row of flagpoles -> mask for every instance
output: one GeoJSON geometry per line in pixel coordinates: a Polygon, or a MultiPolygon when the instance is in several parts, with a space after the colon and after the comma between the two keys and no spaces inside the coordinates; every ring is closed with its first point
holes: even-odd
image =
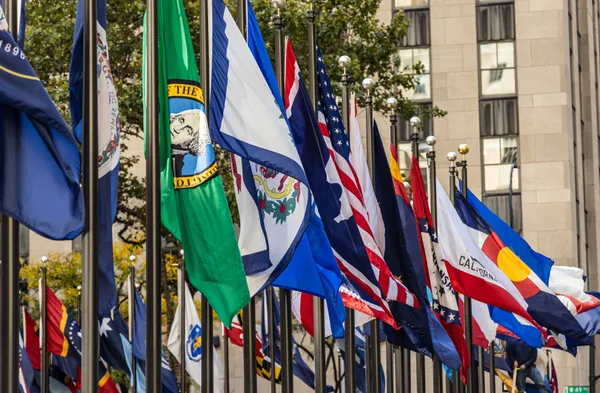
{"type": "MultiPolygon", "coordinates": [[[[185,240],[186,232],[196,228],[184,226],[190,224],[183,218],[173,221],[178,211],[165,213],[163,204],[165,181],[163,177],[165,170],[161,163],[160,157],[174,141],[164,137],[169,126],[164,119],[167,115],[184,117],[189,109],[201,111],[206,117],[206,128],[215,133],[211,136],[221,145],[231,147],[233,166],[239,165],[241,175],[234,168],[234,175],[257,177],[260,170],[250,164],[249,144],[244,144],[244,122],[256,122],[265,128],[263,136],[267,141],[282,130],[287,138],[290,126],[273,120],[281,109],[291,109],[294,94],[301,98],[306,94],[307,117],[304,121],[315,126],[303,137],[319,139],[313,152],[302,157],[293,143],[281,143],[282,149],[291,148],[288,156],[276,150],[264,149],[253,155],[266,154],[271,158],[279,153],[277,164],[283,162],[281,172],[293,179],[287,183],[297,189],[296,198],[304,216],[316,220],[315,231],[325,238],[321,216],[330,229],[348,214],[356,219],[351,229],[345,226],[343,240],[348,240],[348,248],[344,242],[333,244],[336,239],[329,239],[326,251],[336,263],[335,269],[351,283],[340,290],[346,309],[334,310],[335,305],[318,296],[312,296],[310,311],[312,336],[315,344],[315,376],[313,381],[316,393],[327,392],[325,338],[334,327],[331,318],[339,317],[338,331],[332,334],[338,339],[344,331],[345,373],[345,388],[347,392],[356,392],[357,374],[355,361],[356,327],[365,324],[354,314],[357,308],[370,315],[364,342],[366,357],[366,391],[381,393],[383,385],[379,373],[381,360],[380,333],[381,320],[386,322],[383,329],[390,343],[386,346],[387,374],[387,391],[391,393],[395,387],[405,393],[411,390],[411,351],[403,346],[392,345],[389,335],[396,332],[403,312],[410,314],[416,309],[427,310],[417,317],[428,317],[429,305],[425,296],[415,296],[408,288],[416,284],[407,274],[401,282],[388,265],[392,263],[377,244],[377,234],[367,221],[371,218],[367,206],[367,197],[363,197],[363,192],[371,188],[373,195],[380,186],[377,170],[389,166],[373,116],[373,97],[374,81],[367,77],[362,84],[365,91],[366,143],[366,163],[368,183],[361,184],[353,166],[350,151],[350,138],[356,137],[357,129],[352,123],[355,119],[356,107],[350,96],[348,68],[351,59],[343,55],[339,62],[344,71],[342,79],[342,117],[337,107],[316,38],[316,13],[311,4],[307,12],[309,59],[309,88],[306,92],[289,42],[283,40],[283,21],[279,11],[284,1],[273,1],[278,13],[273,18],[275,30],[275,83],[282,98],[282,103],[261,102],[268,94],[251,98],[245,104],[250,106],[241,122],[233,116],[225,121],[224,117],[236,108],[231,97],[224,97],[228,86],[221,80],[229,77],[224,68],[231,67],[237,70],[246,67],[252,81],[241,78],[228,83],[247,84],[245,93],[255,89],[263,92],[270,88],[267,74],[259,65],[257,52],[266,49],[256,42],[257,29],[248,25],[256,21],[249,17],[251,10],[247,1],[238,0],[237,26],[245,43],[241,44],[239,35],[232,35],[228,28],[233,20],[222,0],[214,0],[214,4],[207,0],[200,0],[201,33],[200,38],[200,75],[199,82],[193,52],[178,51],[186,40],[191,40],[181,2],[162,2],[158,0],[147,0],[147,8],[144,35],[145,40],[144,85],[145,123],[146,138],[147,210],[146,235],[147,303],[145,323],[138,325],[133,317],[140,314],[135,291],[134,270],[130,270],[130,320],[127,335],[132,354],[136,351],[134,342],[141,326],[145,326],[145,353],[130,356],[130,364],[122,367],[131,369],[134,391],[138,388],[138,374],[145,374],[145,390],[151,393],[164,392],[168,376],[162,355],[161,318],[161,223],[185,240]],[[312,194],[307,182],[310,160],[319,161],[321,151],[328,157],[319,169],[325,174],[327,164],[334,166],[332,174],[327,168],[327,178],[321,185],[341,188],[345,205],[339,208],[339,195],[333,193],[326,195],[315,185],[312,194]],[[195,65],[190,68],[166,67],[165,63],[171,53],[191,61],[195,65]],[[165,33],[168,26],[179,26],[188,36],[174,37],[165,33]],[[310,201],[313,196],[320,209],[320,215],[312,211],[310,201]],[[229,50],[236,51],[238,64],[228,58],[229,50]],[[327,201],[335,200],[337,211],[328,210],[327,201]],[[361,297],[363,304],[358,306],[352,303],[352,296],[361,297]],[[181,104],[185,100],[184,108],[178,112],[169,107],[181,104]],[[391,311],[388,302],[397,305],[404,311],[391,311]],[[258,108],[250,105],[265,105],[258,116],[253,111],[258,108]],[[360,244],[359,250],[345,250],[360,244]],[[218,84],[213,93],[211,82],[218,84]],[[341,121],[343,127],[334,125],[341,121]],[[216,43],[215,36],[222,40],[216,43]],[[365,262],[360,267],[358,261],[365,262]]],[[[410,239],[414,244],[405,243],[403,251],[410,255],[409,246],[418,256],[432,271],[443,257],[449,259],[439,266],[448,282],[431,284],[429,290],[441,291],[445,285],[450,294],[435,294],[432,308],[444,306],[444,311],[433,316],[436,323],[455,334],[452,339],[461,355],[466,376],[455,371],[452,380],[446,379],[446,393],[462,391],[464,387],[467,393],[485,392],[483,344],[476,344],[473,320],[477,321],[476,310],[480,305],[506,309],[503,320],[512,321],[520,317],[536,329],[538,320],[544,320],[544,327],[559,329],[557,322],[548,320],[546,315],[528,315],[528,305],[521,295],[513,297],[514,280],[510,280],[492,264],[482,268],[482,277],[470,276],[468,270],[478,270],[458,264],[465,251],[479,254],[482,260],[487,258],[475,243],[460,243],[471,240],[466,228],[471,200],[468,188],[467,145],[459,146],[460,162],[454,153],[447,155],[450,162],[449,204],[436,179],[435,137],[428,138],[427,143],[431,148],[427,155],[429,198],[427,199],[419,170],[419,136],[420,120],[416,117],[410,120],[413,159],[412,170],[418,172],[412,178],[414,209],[421,209],[415,217],[401,179],[393,174],[392,184],[398,198],[403,198],[413,221],[421,228],[417,235],[425,238],[424,250],[418,250],[419,239],[410,239]],[[456,195],[456,180],[460,169],[461,193],[456,195]],[[441,237],[447,239],[445,244],[438,244],[437,231],[445,231],[441,237]],[[458,319],[458,310],[462,306],[464,310],[462,325],[458,319]],[[474,286],[479,288],[483,294],[475,292],[474,286]],[[473,366],[478,356],[479,367],[473,366]],[[497,293],[506,297],[493,298],[497,293]],[[448,318],[443,314],[447,308],[448,318]],[[475,345],[480,349],[475,354],[475,345]],[[457,298],[455,291],[462,294],[457,298]],[[463,387],[461,377],[466,383],[463,387]],[[459,224],[463,232],[458,231],[459,224]]],[[[75,350],[82,376],[76,376],[83,392],[98,392],[98,380],[106,382],[108,373],[103,363],[98,361],[103,347],[97,337],[108,338],[109,327],[118,324],[116,304],[116,289],[104,288],[104,284],[114,286],[114,271],[112,267],[112,253],[106,249],[112,249],[111,230],[115,213],[105,207],[110,205],[111,195],[107,196],[100,184],[110,178],[118,167],[118,154],[112,167],[108,168],[98,165],[98,152],[100,148],[98,139],[106,113],[105,103],[99,102],[104,86],[98,85],[106,81],[97,77],[97,67],[108,54],[97,51],[97,41],[105,40],[106,9],[95,0],[80,0],[82,19],[78,18],[72,65],[72,77],[71,92],[75,102],[81,103],[81,108],[72,107],[73,128],[77,137],[83,141],[83,197],[78,199],[76,194],[70,213],[86,206],[80,217],[85,217],[83,236],[82,285],[80,344],[62,328],[63,351],[75,350]],[[99,299],[100,288],[111,293],[99,299]],[[108,270],[103,262],[110,261],[108,270]],[[97,326],[100,315],[101,327],[97,326]]],[[[201,275],[211,276],[206,270],[199,273],[198,253],[209,253],[209,249],[201,249],[201,241],[189,240],[182,245],[186,250],[185,259],[194,263],[187,265],[188,277],[193,286],[203,289],[201,322],[202,364],[201,376],[203,393],[214,392],[217,388],[214,381],[216,354],[211,344],[213,335],[213,308],[228,325],[243,305],[244,379],[244,393],[257,393],[257,351],[255,338],[256,314],[254,295],[266,288],[263,302],[267,308],[268,322],[263,317],[263,326],[268,332],[267,354],[271,360],[271,391],[275,391],[275,367],[277,335],[281,344],[281,376],[282,392],[293,393],[294,343],[292,332],[293,297],[292,286],[282,284],[284,270],[278,273],[277,266],[261,267],[258,272],[247,272],[244,278],[241,259],[249,255],[237,255],[231,258],[239,263],[228,266],[231,270],[218,277],[218,284],[228,289],[241,304],[229,304],[219,289],[212,292],[206,289],[213,283],[201,275]],[[279,334],[275,321],[280,309],[281,332],[279,334]],[[247,283],[250,288],[235,288],[241,283],[247,283]],[[274,286],[280,286],[278,297],[275,293],[274,286]],[[221,315],[229,312],[235,315],[221,315]]],[[[6,357],[2,361],[0,384],[11,392],[17,392],[19,384],[19,361],[18,357],[19,317],[18,279],[19,275],[18,228],[16,217],[5,215],[2,219],[2,280],[0,297],[2,304],[2,322],[0,326],[1,350],[6,357]]],[[[50,336],[58,332],[48,332],[49,318],[55,318],[57,314],[49,314],[48,298],[73,331],[76,325],[73,319],[46,287],[44,269],[41,292],[41,341],[42,393],[49,393],[48,373],[50,362],[46,355],[55,349],[48,348],[50,336]]],[[[186,384],[186,359],[189,355],[185,340],[190,334],[186,313],[186,270],[182,254],[180,265],[179,312],[179,347],[171,351],[179,354],[182,367],[180,378],[182,389],[186,384]]],[[[197,173],[187,176],[167,172],[167,186],[176,187],[181,194],[186,188],[186,181],[190,183],[213,179],[210,165],[203,174],[207,179],[202,179],[197,173]]],[[[387,101],[392,112],[390,134],[393,145],[391,160],[397,160],[398,120],[395,114],[397,100],[391,99],[387,101]]],[[[425,367],[425,355],[418,354],[415,366],[417,393],[424,393],[426,388],[425,367]]],[[[444,379],[442,369],[442,355],[432,350],[434,361],[433,390],[441,392],[444,379]]],[[[16,0],[8,0],[5,6],[8,25],[13,36],[17,36],[17,20],[18,8],[16,0]]],[[[16,111],[6,108],[3,118],[7,129],[17,128],[15,121],[16,111]]],[[[230,231],[218,234],[216,241],[223,243],[234,238],[232,224],[228,222],[222,227],[230,231]]],[[[47,235],[56,238],[68,238],[79,231],[76,223],[59,234],[47,235]]],[[[546,286],[531,274],[526,284],[538,291],[546,286]]],[[[79,178],[73,179],[71,190],[79,190],[79,178]]],[[[490,346],[490,366],[493,371],[494,347],[490,346]]],[[[34,225],[23,214],[17,218],[30,226],[34,225]]],[[[490,392],[495,387],[494,373],[490,373],[490,392]]],[[[295,233],[289,248],[299,247],[295,233]]],[[[172,165],[180,171],[187,164],[178,162],[172,165]]],[[[235,186],[241,189],[247,185],[243,179],[235,186]]],[[[261,231],[260,222],[256,220],[255,232],[261,231]]],[[[219,217],[209,216],[216,227],[219,217]]],[[[226,378],[225,392],[229,393],[229,378],[226,378]]],[[[290,116],[290,123],[299,119],[296,114],[294,119],[290,116]]],[[[240,244],[245,238],[246,233],[240,235],[240,244]]],[[[13,212],[3,205],[3,212],[13,212]]],[[[199,195],[184,194],[191,199],[199,195]]],[[[205,200],[193,199],[199,205],[205,200]]],[[[224,199],[222,189],[220,194],[213,194],[224,199]]],[[[226,221],[231,219],[224,209],[226,221]]],[[[453,361],[449,355],[443,362],[453,361]]],[[[69,198],[57,198],[56,201],[64,201],[69,198]]],[[[362,149],[355,150],[354,154],[362,153],[362,149]]],[[[243,198],[242,192],[238,191],[238,198],[243,198]]],[[[504,245],[497,242],[496,247],[500,248],[504,245]]],[[[305,328],[310,322],[302,321],[305,328]]],[[[276,169],[265,166],[266,171],[276,169]]],[[[72,160],[74,167],[79,160],[72,160]]],[[[208,260],[214,266],[216,260],[208,260]]],[[[48,199],[55,195],[49,192],[48,199]]],[[[580,333],[577,329],[568,332],[580,333]]],[[[109,158],[112,150],[107,150],[109,158]]],[[[60,153],[65,149],[57,148],[60,153]]],[[[116,193],[116,186],[111,190],[116,193]]],[[[425,344],[421,347],[434,346],[425,344]]],[[[104,70],[110,67],[99,67],[104,70]]]]}

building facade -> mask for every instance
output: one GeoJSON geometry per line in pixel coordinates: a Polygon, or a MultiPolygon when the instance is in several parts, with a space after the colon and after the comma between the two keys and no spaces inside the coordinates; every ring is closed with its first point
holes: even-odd
{"type": "MultiPolygon", "coordinates": [[[[403,66],[409,67],[419,60],[426,72],[419,77],[421,84],[416,90],[402,93],[424,105],[435,105],[448,112],[447,116],[425,121],[421,138],[431,134],[437,138],[438,176],[445,187],[448,183],[446,153],[457,150],[459,144],[468,143],[469,186],[483,201],[516,230],[538,251],[552,258],[556,264],[581,267],[587,272],[589,289],[598,289],[598,214],[600,207],[600,139],[598,95],[600,8],[597,0],[383,0],[379,12],[380,21],[389,21],[394,13],[403,12],[410,24],[407,37],[399,40],[399,56],[403,66]]],[[[561,390],[565,385],[589,385],[589,350],[582,349],[576,359],[557,350],[553,354],[561,390]]],[[[410,166],[410,129],[406,118],[400,126],[400,164],[407,170],[410,166]]],[[[428,146],[420,143],[421,165],[427,165],[424,156],[428,146]]]]}

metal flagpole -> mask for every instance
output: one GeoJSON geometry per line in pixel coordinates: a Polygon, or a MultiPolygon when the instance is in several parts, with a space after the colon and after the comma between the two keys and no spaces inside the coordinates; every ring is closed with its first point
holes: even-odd
{"type": "MultiPolygon", "coordinates": [[[[345,353],[345,392],[356,392],[356,374],[355,353],[355,314],[354,310],[350,308],[346,308],[346,313],[344,337],[345,353]]],[[[347,70],[351,63],[351,58],[343,54],[338,60],[339,65],[343,68],[343,75],[341,79],[342,87],[342,118],[343,124],[349,136],[350,134],[350,91],[349,84],[351,79],[347,72],[347,70]]]]}
{"type": "MultiPolygon", "coordinates": [[[[187,339],[186,334],[186,290],[185,292],[186,275],[184,255],[184,251],[183,248],[180,252],[181,258],[178,265],[179,269],[178,276],[179,292],[178,290],[179,300],[179,305],[180,313],[179,317],[180,339],[180,379],[181,393],[185,393],[186,381],[186,343],[187,339]]],[[[203,340],[202,343],[207,343],[207,345],[203,345],[203,350],[212,345],[203,340]]],[[[207,380],[203,380],[203,386],[206,385],[207,380]]],[[[203,332],[204,330],[204,324],[203,326],[203,332]]]]}
{"type": "MultiPolygon", "coordinates": [[[[435,230],[437,234],[437,204],[436,183],[437,179],[436,170],[436,153],[435,149],[436,139],[434,136],[427,136],[426,141],[431,150],[427,154],[428,161],[429,195],[429,200],[430,210],[435,230]]],[[[434,353],[433,362],[433,392],[443,392],[443,387],[442,381],[443,379],[443,373],[441,361],[434,353]]]]}
{"type": "Polygon", "coordinates": [[[41,259],[42,263],[41,274],[40,303],[40,311],[41,349],[41,376],[40,393],[49,393],[49,374],[50,360],[47,348],[47,299],[46,295],[47,281],[47,257],[44,255],[41,259]]]}
{"type": "MultiPolygon", "coordinates": [[[[386,341],[386,376],[387,374],[386,389],[386,393],[394,393],[394,345],[388,341],[386,341]]],[[[396,132],[397,122],[397,118],[396,111],[398,102],[396,98],[390,97],[386,101],[388,108],[392,111],[389,117],[390,123],[390,139],[395,150],[397,145],[397,136],[396,132]]],[[[396,381],[397,387],[399,382],[397,379],[396,381]]]]}
{"type": "MultiPolygon", "coordinates": [[[[135,277],[135,267],[134,265],[136,258],[133,254],[129,258],[130,262],[129,271],[129,284],[128,297],[129,305],[128,309],[129,317],[129,324],[128,328],[129,338],[133,347],[135,324],[135,277]]],[[[131,384],[131,393],[137,393],[137,370],[136,359],[134,355],[132,349],[131,358],[132,371],[131,384]]]]}
{"type": "Polygon", "coordinates": [[[494,347],[495,342],[493,340],[489,347],[489,364],[490,372],[489,370],[490,378],[490,393],[494,393],[496,392],[495,381],[496,383],[495,376],[495,345],[494,347]]]}
{"type": "MultiPolygon", "coordinates": [[[[255,351],[256,353],[255,330],[256,320],[255,299],[253,296],[249,303],[244,309],[243,315],[244,365],[245,374],[244,385],[244,393],[257,393],[256,361],[255,351]]],[[[247,40],[247,4],[246,0],[237,0],[237,24],[245,39],[247,40]]],[[[208,75],[206,79],[208,81],[208,75]]]]}
{"type": "MultiPolygon", "coordinates": [[[[411,135],[411,151],[413,156],[417,157],[419,161],[419,131],[421,124],[421,119],[415,116],[410,119],[411,135]]],[[[417,380],[417,393],[425,393],[425,369],[424,356],[421,354],[417,354],[416,374],[417,380]]],[[[408,376],[407,388],[410,392],[410,355],[410,351],[407,350],[408,357],[405,362],[406,372],[408,376]]]]}
{"type": "Polygon", "coordinates": [[[406,393],[404,384],[403,375],[403,355],[400,347],[394,346],[394,362],[395,368],[394,366],[395,378],[395,392],[400,393],[406,393]]]}
{"type": "Polygon", "coordinates": [[[81,307],[82,288],[81,284],[80,286],[79,284],[77,287],[78,294],[77,303],[77,310],[78,314],[77,319],[78,324],[82,325],[81,324],[81,312],[82,314],[81,307]]]}
{"type": "MultiPolygon", "coordinates": [[[[276,373],[275,350],[275,327],[273,315],[274,315],[274,302],[275,292],[273,287],[270,285],[264,293],[264,297],[263,301],[267,301],[268,317],[268,328],[269,350],[269,357],[271,362],[270,377],[270,385],[271,393],[276,393],[276,373]]],[[[266,323],[263,320],[262,323],[266,323]]]]}
{"type": "MultiPolygon", "coordinates": [[[[279,293],[281,309],[281,353],[282,359],[281,370],[281,374],[282,393],[293,393],[293,378],[292,365],[293,361],[292,334],[293,334],[292,325],[291,290],[280,288],[279,293]]],[[[273,0],[272,5],[277,11],[273,19],[275,30],[275,67],[276,77],[282,98],[285,93],[285,84],[284,80],[285,74],[285,48],[283,28],[284,28],[284,21],[281,15],[281,9],[285,4],[285,0],[273,0]]],[[[272,345],[270,356],[272,360],[272,373],[273,375],[271,388],[274,393],[275,385],[276,367],[274,359],[275,344],[274,335],[275,330],[273,317],[270,322],[269,332],[272,345]]],[[[272,299],[275,297],[275,292],[271,291],[272,299]]],[[[270,301],[271,308],[274,301],[270,301]]],[[[273,315],[271,309],[268,314],[273,315]]]]}
{"type": "Polygon", "coordinates": [[[229,379],[230,379],[229,356],[229,336],[227,335],[223,335],[224,344],[223,351],[224,361],[223,359],[224,367],[224,393],[230,393],[230,383],[229,379]]]}
{"type": "MultiPolygon", "coordinates": [[[[473,364],[474,362],[474,358],[472,328],[472,314],[471,299],[465,295],[464,300],[464,310],[465,320],[463,321],[465,329],[465,338],[470,357],[472,364],[468,372],[467,388],[466,389],[467,393],[474,393],[474,383],[477,377],[477,372],[473,364]]],[[[462,195],[467,198],[468,180],[467,163],[466,156],[469,152],[469,148],[467,144],[461,144],[458,148],[458,150],[461,155],[461,161],[457,165],[461,167],[462,195]]]]}
{"type": "Polygon", "coordinates": [[[484,357],[484,348],[482,347],[478,347],[479,364],[477,369],[478,373],[478,379],[477,377],[478,385],[478,393],[485,393],[486,389],[484,388],[486,387],[485,380],[484,357]]]}
{"type": "MultiPolygon", "coordinates": [[[[87,393],[96,393],[98,389],[98,365],[99,347],[98,324],[98,265],[99,261],[98,250],[98,164],[97,160],[98,144],[98,134],[97,77],[96,73],[97,63],[97,7],[96,0],[86,0],[84,4],[83,81],[83,97],[83,187],[85,202],[85,226],[83,234],[82,275],[83,296],[82,301],[82,361],[81,370],[82,382],[81,386],[83,391],[87,393]]],[[[156,393],[152,389],[148,389],[150,393],[156,393]]]]}
{"type": "MultiPolygon", "coordinates": [[[[19,272],[20,268],[19,251],[19,225],[16,220],[4,214],[1,218],[1,254],[2,266],[2,283],[0,287],[0,301],[2,322],[0,328],[0,351],[3,355],[0,376],[0,386],[10,392],[17,392],[19,388],[19,340],[20,316],[19,293],[19,272]]],[[[4,9],[11,34],[17,40],[18,30],[18,2],[14,0],[4,1],[4,9]]],[[[4,127],[8,130],[15,129],[17,125],[17,113],[5,106],[4,111],[4,127]]]]}
{"type": "MultiPolygon", "coordinates": [[[[455,201],[456,179],[456,168],[455,163],[457,159],[457,155],[453,152],[450,152],[446,155],[449,162],[449,197],[453,206],[455,201]]],[[[447,385],[447,393],[453,392],[458,393],[461,391],[460,387],[461,385],[459,372],[453,370],[453,377],[452,386],[447,385]]]]}
{"type": "MultiPolygon", "coordinates": [[[[589,379],[590,393],[595,393],[596,391],[595,387],[596,381],[596,377],[595,368],[596,370],[595,361],[595,347],[593,346],[589,346],[589,379]]],[[[595,344],[595,336],[591,337],[595,344]]]]}
{"type": "MultiPolygon", "coordinates": [[[[362,87],[366,90],[365,103],[366,127],[366,151],[367,165],[369,169],[373,186],[375,186],[374,151],[373,108],[373,99],[371,92],[374,83],[371,78],[365,78],[362,82],[362,87]]],[[[381,379],[379,373],[379,366],[381,362],[379,320],[376,319],[370,322],[370,335],[368,339],[371,348],[370,355],[370,361],[367,357],[368,367],[370,366],[370,373],[372,377],[371,391],[381,393],[381,379]]]]}
{"type": "MultiPolygon", "coordinates": [[[[314,319],[315,361],[315,393],[326,393],[326,359],[324,299],[315,296],[313,297],[314,319]]],[[[316,13],[314,9],[314,4],[311,0],[307,13],[308,35],[309,57],[309,88],[311,100],[316,114],[318,110],[316,56],[316,27],[315,23],[316,17],[316,13]]]]}
{"type": "MultiPolygon", "coordinates": [[[[421,119],[415,116],[410,119],[410,124],[412,129],[411,138],[411,148],[413,156],[419,160],[420,157],[418,148],[419,140],[419,131],[421,124],[421,119]]],[[[425,358],[423,354],[417,353],[416,375],[417,381],[417,393],[425,393],[425,358]]]]}
{"type": "Polygon", "coordinates": [[[405,348],[402,348],[403,354],[403,365],[404,393],[412,393],[411,378],[412,377],[411,372],[411,351],[405,348]]]}

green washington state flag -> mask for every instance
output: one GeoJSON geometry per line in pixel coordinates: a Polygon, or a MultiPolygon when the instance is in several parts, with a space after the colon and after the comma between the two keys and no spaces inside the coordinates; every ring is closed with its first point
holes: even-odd
{"type": "MultiPolygon", "coordinates": [[[[250,300],[245,274],[227,202],[211,142],[205,109],[203,92],[201,88],[190,34],[182,0],[158,0],[158,51],[160,122],[161,214],[163,224],[183,245],[188,276],[192,284],[204,294],[223,322],[229,326],[232,319],[250,300]]],[[[144,69],[143,74],[145,79],[146,52],[144,52],[144,69]]],[[[146,33],[144,33],[144,51],[146,48],[146,33]]],[[[144,90],[144,106],[146,102],[146,94],[144,90]]]]}

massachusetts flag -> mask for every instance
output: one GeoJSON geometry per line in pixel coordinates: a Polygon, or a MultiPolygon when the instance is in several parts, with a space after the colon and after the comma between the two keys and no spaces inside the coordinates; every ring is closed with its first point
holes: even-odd
{"type": "Polygon", "coordinates": [[[289,40],[286,49],[285,105],[294,139],[307,174],[324,227],[340,270],[351,285],[348,289],[342,284],[340,291],[346,306],[396,326],[372,268],[347,196],[329,150],[331,143],[325,121],[318,123],[289,40]]]}
{"type": "Polygon", "coordinates": [[[274,75],[260,32],[250,29],[248,45],[223,0],[214,0],[212,10],[212,65],[210,114],[211,138],[222,147],[232,153],[232,166],[236,196],[240,213],[240,232],[239,243],[250,292],[252,296],[267,286],[287,267],[306,229],[310,215],[311,197],[305,173],[285,117],[282,112],[282,100],[277,92],[274,75]]]}
{"type": "Polygon", "coordinates": [[[7,130],[3,121],[0,127],[0,139],[2,143],[0,149],[0,182],[3,186],[0,190],[0,213],[13,217],[21,223],[44,237],[57,240],[73,239],[82,231],[84,223],[84,207],[83,196],[80,184],[80,155],[77,143],[70,130],[22,51],[8,31],[8,26],[2,10],[0,8],[0,68],[4,70],[0,76],[0,114],[9,108],[15,112],[15,125],[7,130]]]}
{"type": "Polygon", "coordinates": [[[449,278],[457,291],[471,298],[492,306],[496,306],[519,315],[533,323],[533,320],[527,311],[527,304],[515,286],[497,266],[491,262],[479,247],[471,238],[467,228],[462,222],[438,180],[437,182],[438,222],[438,234],[441,252],[441,257],[448,271],[449,278]]]}
{"type": "Polygon", "coordinates": [[[457,210],[460,216],[465,223],[472,237],[478,244],[486,255],[512,282],[526,301],[528,312],[537,323],[556,332],[584,342],[589,341],[588,336],[568,310],[547,286],[539,276],[505,244],[479,212],[487,210],[491,213],[485,205],[480,202],[474,203],[475,198],[469,191],[469,202],[465,201],[461,194],[457,192],[455,197],[457,210]]]}

